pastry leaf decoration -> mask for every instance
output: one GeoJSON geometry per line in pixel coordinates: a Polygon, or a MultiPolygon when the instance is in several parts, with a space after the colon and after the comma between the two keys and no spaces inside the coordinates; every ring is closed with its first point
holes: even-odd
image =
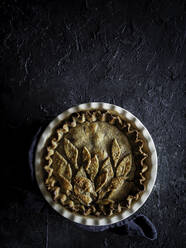
{"type": "Polygon", "coordinates": [[[104,170],[99,176],[97,180],[96,191],[97,192],[99,192],[106,183],[108,179],[108,171],[106,170],[104,170]]]}
{"type": "Polygon", "coordinates": [[[114,162],[114,167],[116,167],[119,159],[120,158],[121,150],[118,143],[116,139],[114,139],[112,143],[112,147],[111,151],[112,155],[112,158],[114,162]]]}
{"type": "Polygon", "coordinates": [[[77,173],[75,177],[74,184],[74,192],[75,194],[78,198],[81,203],[87,206],[92,202],[91,194],[96,194],[94,190],[94,188],[92,182],[86,176],[86,174],[82,166],[79,171],[77,173]]]}
{"type": "Polygon", "coordinates": [[[126,178],[127,178],[127,176],[129,173],[131,169],[132,163],[132,157],[130,153],[129,155],[128,155],[122,159],[122,160],[119,164],[116,171],[116,176],[118,177],[122,176],[126,178]]]}
{"type": "Polygon", "coordinates": [[[77,170],[78,168],[77,162],[78,154],[78,150],[69,140],[65,138],[64,141],[64,148],[66,155],[68,159],[77,170]]]}
{"type": "MultiPolygon", "coordinates": [[[[52,156],[53,160],[51,170],[56,177],[57,182],[62,186],[60,187],[55,187],[54,192],[54,199],[60,199],[61,204],[70,208],[77,212],[76,205],[79,205],[78,209],[82,211],[84,215],[88,215],[93,212],[97,217],[101,213],[94,207],[96,203],[102,213],[106,214],[105,205],[113,206],[115,203],[115,194],[123,185],[132,167],[132,155],[130,154],[121,158],[121,149],[116,139],[113,139],[111,146],[111,158],[108,156],[101,165],[97,155],[93,153],[93,157],[87,147],[83,147],[81,154],[75,146],[67,139],[65,137],[63,142],[65,155],[64,156],[56,150],[52,156]],[[81,162],[82,164],[77,164],[81,162]]],[[[112,215],[113,209],[110,210],[110,215],[112,215]]],[[[56,182],[53,182],[53,186],[57,183],[56,182]]]]}
{"type": "Polygon", "coordinates": [[[86,147],[83,147],[82,156],[83,163],[84,161],[86,163],[86,167],[87,167],[91,160],[91,155],[89,151],[86,147]]]}
{"type": "Polygon", "coordinates": [[[94,155],[93,159],[92,157],[91,160],[87,167],[86,166],[86,171],[88,174],[92,182],[94,182],[94,180],[98,172],[99,166],[99,161],[97,155],[94,155]]]}
{"type": "Polygon", "coordinates": [[[58,180],[61,186],[62,190],[63,191],[68,194],[69,194],[70,191],[72,191],[72,186],[70,182],[62,175],[61,174],[58,178],[58,180]]]}
{"type": "Polygon", "coordinates": [[[72,175],[72,171],[70,165],[59,152],[55,151],[53,158],[53,164],[54,174],[61,176],[62,174],[67,180],[71,180],[72,175]]]}

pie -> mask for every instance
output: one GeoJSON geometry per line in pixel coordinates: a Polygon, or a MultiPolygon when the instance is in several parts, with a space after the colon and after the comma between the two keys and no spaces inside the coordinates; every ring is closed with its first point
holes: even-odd
{"type": "Polygon", "coordinates": [[[146,179],[144,174],[149,169],[145,161],[147,155],[144,151],[144,142],[139,136],[139,131],[136,129],[127,121],[114,111],[105,111],[97,109],[97,110],[82,111],[71,114],[71,116],[61,122],[53,131],[44,148],[43,166],[44,170],[44,179],[47,190],[51,193],[53,200],[59,203],[64,207],[73,212],[82,215],[89,216],[111,216],[119,213],[131,207],[133,201],[137,201],[145,189],[145,183],[146,179]]]}

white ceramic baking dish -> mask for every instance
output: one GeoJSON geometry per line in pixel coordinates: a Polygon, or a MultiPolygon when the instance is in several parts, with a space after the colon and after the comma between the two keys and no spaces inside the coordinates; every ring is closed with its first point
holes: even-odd
{"type": "Polygon", "coordinates": [[[151,136],[148,131],[138,118],[136,117],[128,111],[118,106],[111,104],[99,102],[93,102],[89,103],[81,104],[71,108],[60,114],[50,123],[42,134],[37,145],[35,156],[35,172],[38,185],[45,199],[51,206],[55,210],[61,215],[77,223],[96,226],[112,224],[127,218],[136,212],[145,202],[149,196],[155,183],[156,178],[157,174],[157,154],[155,146],[151,136]],[[132,123],[132,125],[140,131],[140,135],[145,142],[144,150],[149,154],[147,161],[149,167],[148,171],[145,176],[147,177],[146,184],[146,189],[140,198],[140,199],[133,203],[131,209],[125,211],[117,215],[110,217],[98,217],[82,216],[71,212],[66,209],[61,205],[53,201],[53,200],[50,194],[47,190],[44,183],[44,172],[41,161],[43,149],[47,140],[51,135],[53,130],[61,121],[65,119],[70,115],[75,112],[86,110],[90,109],[114,110],[121,116],[128,121],[132,123]]]}

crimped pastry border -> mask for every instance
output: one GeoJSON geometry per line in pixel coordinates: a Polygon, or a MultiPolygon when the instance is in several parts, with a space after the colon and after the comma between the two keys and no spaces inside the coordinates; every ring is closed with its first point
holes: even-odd
{"type": "MultiPolygon", "coordinates": [[[[49,125],[46,129],[41,137],[37,147],[36,154],[35,162],[36,170],[36,178],[40,189],[43,195],[52,207],[62,215],[74,221],[75,222],[87,225],[101,225],[114,223],[120,220],[124,219],[128,217],[138,210],[144,203],[147,199],[151,192],[156,179],[157,171],[157,156],[155,147],[152,139],[148,131],[143,125],[136,117],[126,110],[115,105],[103,103],[89,103],[87,104],[82,104],[72,108],[66,111],[61,114],[53,121],[49,125]],[[109,217],[102,217],[98,218],[81,216],[70,212],[59,204],[54,202],[51,197],[44,184],[43,172],[43,168],[41,168],[41,158],[43,154],[43,148],[46,144],[46,140],[50,137],[54,128],[63,120],[67,118],[72,113],[80,111],[89,110],[97,109],[114,111],[119,114],[122,118],[126,119],[133,124],[139,130],[146,142],[149,151],[150,171],[149,178],[146,189],[138,201],[134,202],[130,210],[127,210],[120,214],[115,216],[109,217]]],[[[146,167],[141,171],[141,183],[143,183],[145,178],[143,174],[145,173],[146,167]]],[[[129,201],[133,201],[131,199],[139,197],[129,196],[129,201]]],[[[56,140],[53,139],[52,146],[55,147],[56,140]]],[[[50,155],[49,157],[50,158],[52,150],[49,149],[48,155],[50,155]]],[[[131,132],[130,126],[128,126],[128,131],[131,132]]],[[[48,162],[51,163],[51,159],[48,159],[48,162]]],[[[60,136],[60,132],[58,132],[59,138],[60,136]]],[[[141,139],[137,136],[138,140],[141,139]]]]}

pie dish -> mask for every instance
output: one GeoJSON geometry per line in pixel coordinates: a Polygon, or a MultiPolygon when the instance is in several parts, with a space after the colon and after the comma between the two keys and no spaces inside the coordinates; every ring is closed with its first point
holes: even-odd
{"type": "MultiPolygon", "coordinates": [[[[150,150],[147,144],[147,140],[143,137],[139,128],[140,123],[135,124],[135,120],[131,121],[132,116],[121,113],[126,111],[114,105],[99,103],[83,104],[76,108],[67,111],[69,114],[62,114],[49,125],[50,132],[45,131],[39,142],[36,153],[36,177],[41,190],[45,197],[53,207],[63,215],[67,214],[78,223],[81,218],[80,224],[84,220],[84,224],[92,222],[97,225],[101,220],[108,219],[113,223],[120,217],[132,214],[134,205],[142,205],[143,197],[146,192],[146,198],[150,193],[148,188],[149,176],[152,171],[152,158],[154,158],[154,175],[150,189],[151,190],[155,180],[157,167],[157,158],[155,148],[152,139],[150,144],[154,154],[150,150]]],[[[149,131],[145,130],[146,134],[149,131]]]]}

